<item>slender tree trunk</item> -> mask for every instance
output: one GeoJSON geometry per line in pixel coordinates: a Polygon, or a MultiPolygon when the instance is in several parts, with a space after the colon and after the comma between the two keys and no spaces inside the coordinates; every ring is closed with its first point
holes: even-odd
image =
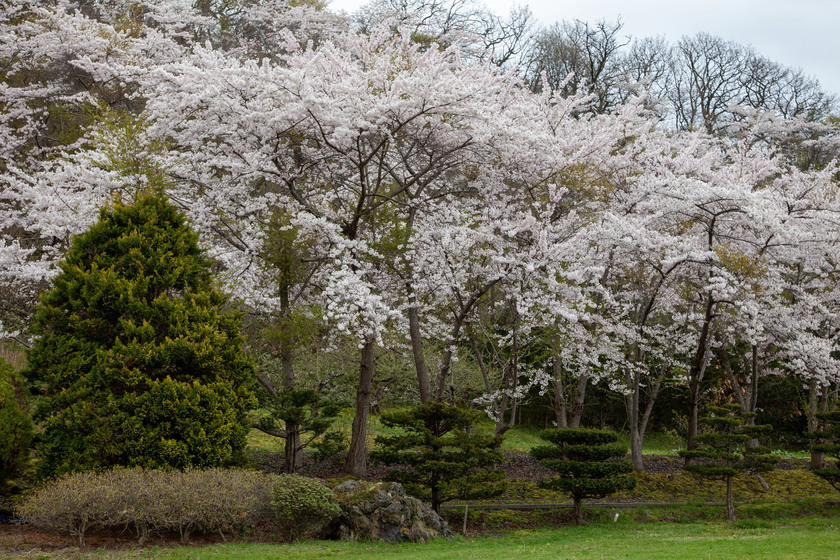
{"type": "Polygon", "coordinates": [[[575,521],[576,525],[583,525],[582,504],[582,499],[575,497],[573,500],[573,509],[575,521]]]}
{"type": "MultiPolygon", "coordinates": [[[[424,354],[424,348],[420,325],[419,305],[413,283],[413,270],[409,270],[408,275],[409,279],[406,283],[406,288],[409,306],[408,311],[409,333],[420,395],[421,403],[429,402],[432,398],[429,376],[424,354]]],[[[413,229],[417,211],[416,206],[411,206],[406,220],[406,227],[410,233],[413,229]]]]}
{"type": "Polygon", "coordinates": [[[630,437],[631,459],[634,469],[638,472],[644,471],[642,451],[642,436],[639,430],[640,388],[640,375],[638,371],[628,371],[626,375],[631,391],[625,398],[625,402],[627,410],[628,420],[630,427],[630,437]]]}
{"type": "Polygon", "coordinates": [[[689,409],[688,426],[687,449],[692,450],[699,446],[695,439],[698,433],[699,423],[699,408],[701,388],[701,382],[708,362],[707,357],[714,306],[714,300],[711,294],[707,294],[704,318],[697,347],[689,372],[689,409]]]}
{"type": "Polygon", "coordinates": [[[444,357],[438,375],[436,392],[435,397],[438,402],[443,402],[446,386],[446,379],[449,375],[453,354],[453,349],[459,338],[461,329],[464,325],[469,314],[473,308],[478,302],[482,296],[495,286],[501,279],[497,279],[489,282],[479,289],[474,292],[466,302],[461,302],[459,310],[455,317],[454,325],[451,331],[444,357]]]}
{"type": "MultiPolygon", "coordinates": [[[[817,416],[820,390],[820,386],[817,380],[812,377],[809,381],[809,401],[807,417],[808,423],[808,431],[813,432],[819,430],[819,424],[817,416]]],[[[825,453],[812,450],[811,453],[810,466],[811,470],[821,469],[825,468],[825,453]]]]}
{"type": "Polygon", "coordinates": [[[361,351],[359,381],[357,391],[355,415],[352,426],[350,449],[345,469],[347,473],[360,478],[366,476],[366,441],[367,425],[374,368],[374,341],[366,341],[361,351]]]}
{"type": "Polygon", "coordinates": [[[733,498],[732,477],[727,477],[726,483],[727,485],[726,503],[727,515],[727,519],[732,522],[736,521],[734,502],[733,498]]]}
{"type": "Polygon", "coordinates": [[[416,306],[416,299],[409,286],[410,291],[408,312],[410,341],[414,360],[420,395],[421,403],[425,403],[431,401],[431,391],[428,373],[425,361],[423,344],[420,326],[419,310],[416,306]]]}
{"type": "MultiPolygon", "coordinates": [[[[644,412],[642,413],[637,430],[638,435],[637,446],[637,452],[639,460],[639,471],[644,469],[642,457],[643,442],[647,427],[651,418],[655,403],[663,384],[665,376],[669,368],[668,364],[663,364],[660,368],[658,376],[651,386],[644,412]]],[[[634,468],[637,466],[634,461],[634,468]]]]}
{"type": "MultiPolygon", "coordinates": [[[[291,390],[295,389],[294,359],[289,322],[291,310],[289,287],[281,284],[279,291],[280,299],[280,320],[281,324],[280,343],[281,364],[284,389],[291,390]]],[[[284,460],[284,466],[287,473],[295,473],[303,461],[300,429],[297,422],[286,420],[285,425],[285,431],[287,435],[285,439],[284,460]]]]}
{"type": "Polygon", "coordinates": [[[446,391],[446,381],[450,371],[452,359],[454,352],[453,347],[457,342],[463,323],[463,318],[459,317],[451,333],[438,375],[437,385],[435,398],[437,402],[443,402],[446,391]]]}
{"type": "Polygon", "coordinates": [[[302,458],[300,440],[300,434],[297,423],[286,421],[286,428],[287,438],[285,438],[284,459],[284,466],[285,472],[291,473],[295,473],[302,462],[302,458]]]}
{"type": "Polygon", "coordinates": [[[554,409],[556,422],[559,428],[564,428],[568,427],[568,420],[567,401],[562,376],[562,364],[559,358],[555,356],[552,367],[554,394],[554,409]]]}
{"type": "Polygon", "coordinates": [[[512,345],[511,353],[512,354],[508,370],[508,377],[506,385],[511,395],[511,410],[510,421],[505,427],[504,431],[500,432],[497,428],[497,435],[501,435],[506,431],[514,427],[516,423],[516,416],[519,399],[515,396],[518,384],[518,355],[519,351],[518,332],[518,316],[514,307],[515,318],[513,326],[512,345]]]}
{"type": "MultiPolygon", "coordinates": [[[[758,388],[758,380],[760,372],[759,368],[758,353],[757,345],[752,345],[751,352],[751,369],[750,388],[747,397],[747,412],[751,413],[755,413],[757,408],[758,388]]],[[[747,441],[745,445],[750,448],[755,448],[759,447],[759,441],[756,437],[747,441]]],[[[746,425],[750,426],[754,426],[756,421],[755,417],[751,415],[746,421],[746,425]]]]}

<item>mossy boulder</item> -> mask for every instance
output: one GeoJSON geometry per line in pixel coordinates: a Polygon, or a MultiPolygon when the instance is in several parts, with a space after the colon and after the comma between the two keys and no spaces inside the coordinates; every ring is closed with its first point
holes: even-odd
{"type": "Polygon", "coordinates": [[[342,510],[341,516],[331,529],[331,535],[344,540],[379,540],[390,543],[409,542],[425,542],[436,537],[447,537],[452,535],[446,522],[427,504],[406,494],[401,484],[392,482],[370,482],[350,480],[337,485],[334,490],[342,510]]]}

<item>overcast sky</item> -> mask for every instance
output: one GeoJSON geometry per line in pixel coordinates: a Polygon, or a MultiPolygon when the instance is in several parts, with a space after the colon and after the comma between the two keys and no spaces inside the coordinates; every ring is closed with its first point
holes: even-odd
{"type": "MultiPolygon", "coordinates": [[[[614,21],[619,16],[624,24],[623,33],[634,37],[663,36],[672,43],[685,35],[692,35],[703,31],[753,47],[766,57],[789,66],[803,69],[806,73],[819,79],[824,88],[840,95],[840,0],[593,0],[520,0],[516,3],[529,5],[539,23],[548,25],[556,21],[578,19],[590,22],[602,20],[614,21]]],[[[365,3],[363,0],[332,0],[330,6],[332,10],[352,12],[365,3]]],[[[498,14],[507,14],[514,2],[511,0],[484,0],[484,4],[498,14]]]]}

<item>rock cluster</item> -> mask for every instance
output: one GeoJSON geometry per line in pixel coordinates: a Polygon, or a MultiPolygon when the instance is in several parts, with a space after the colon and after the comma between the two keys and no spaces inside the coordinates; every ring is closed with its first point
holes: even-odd
{"type": "Polygon", "coordinates": [[[424,542],[437,537],[447,537],[453,534],[449,529],[447,523],[425,503],[413,497],[406,495],[401,484],[390,482],[369,482],[352,480],[341,483],[334,488],[342,509],[339,525],[335,530],[335,534],[342,540],[379,540],[391,543],[407,541],[414,542],[424,542]]]}

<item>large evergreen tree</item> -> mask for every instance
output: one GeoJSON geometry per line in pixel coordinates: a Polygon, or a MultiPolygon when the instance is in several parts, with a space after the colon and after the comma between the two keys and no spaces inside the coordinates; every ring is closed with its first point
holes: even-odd
{"type": "Polygon", "coordinates": [[[217,466],[232,464],[240,458],[247,432],[245,412],[254,400],[250,392],[254,367],[243,352],[238,316],[220,312],[227,298],[212,285],[209,262],[184,218],[162,195],[140,195],[132,206],[120,203],[102,210],[98,222],[74,240],[51,290],[42,297],[34,325],[39,338],[30,353],[26,375],[45,390],[35,413],[44,426],[37,446],[40,475],[119,465],[158,467],[217,466]]]}

